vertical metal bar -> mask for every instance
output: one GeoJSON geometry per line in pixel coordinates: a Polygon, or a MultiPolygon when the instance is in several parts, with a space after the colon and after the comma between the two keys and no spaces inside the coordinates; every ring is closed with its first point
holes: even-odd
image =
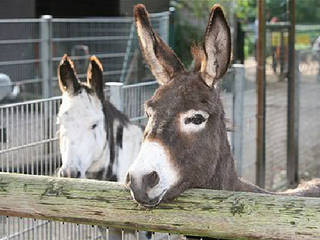
{"type": "Polygon", "coordinates": [[[23,231],[22,238],[22,240],[23,240],[25,236],[24,237],[25,233],[25,221],[26,219],[25,218],[21,218],[23,231]]]}
{"type": "MultiPolygon", "coordinates": [[[[9,127],[9,108],[6,108],[6,121],[7,137],[7,148],[10,148],[10,138],[13,136],[10,136],[9,131],[10,130],[9,127]]],[[[9,154],[11,153],[7,153],[6,156],[6,172],[9,172],[9,154]]]]}
{"type": "MultiPolygon", "coordinates": [[[[28,143],[29,141],[29,132],[31,127],[29,125],[29,105],[26,105],[26,126],[25,124],[26,128],[25,130],[26,132],[25,143],[28,143]]],[[[24,156],[25,156],[25,162],[27,163],[26,167],[27,167],[26,173],[29,174],[30,174],[29,169],[30,164],[28,160],[29,153],[29,149],[26,149],[24,156]]],[[[28,219],[28,223],[29,225],[29,221],[28,219]]]]}
{"type": "Polygon", "coordinates": [[[123,111],[122,93],[123,83],[115,82],[108,82],[107,81],[106,86],[110,88],[110,101],[119,111],[123,111]]]}
{"type": "MultiPolygon", "coordinates": [[[[56,141],[53,141],[53,146],[52,150],[55,155],[54,158],[54,171],[56,170],[56,166],[58,166],[57,162],[58,162],[59,155],[58,152],[59,154],[59,149],[58,149],[56,141]]],[[[57,116],[57,103],[59,102],[55,101],[53,105],[53,110],[54,116],[57,116]]],[[[57,133],[57,125],[54,125],[53,130],[54,128],[53,137],[56,137],[57,133]]],[[[54,122],[53,124],[55,124],[54,122]]]]}
{"type": "Polygon", "coordinates": [[[234,74],[234,82],[233,105],[233,123],[235,127],[235,131],[233,133],[233,154],[235,158],[237,165],[237,172],[239,176],[242,176],[242,165],[243,131],[243,115],[244,111],[243,110],[244,106],[243,106],[245,75],[245,70],[243,65],[239,64],[233,64],[234,74]]]}
{"type": "Polygon", "coordinates": [[[10,217],[7,216],[7,239],[9,240],[10,234],[10,217]]]}
{"type": "Polygon", "coordinates": [[[123,229],[121,229],[121,240],[125,240],[125,234],[123,229]]]}
{"type": "MultiPolygon", "coordinates": [[[[35,137],[34,124],[34,104],[31,104],[30,107],[31,107],[30,114],[30,130],[31,128],[30,135],[30,143],[32,140],[33,142],[35,137]]],[[[32,162],[31,163],[31,174],[33,175],[35,174],[34,169],[34,159],[31,159],[31,156],[35,156],[36,151],[36,147],[32,148],[34,149],[30,149],[30,153],[28,157],[28,161],[32,162]]]]}
{"type": "MultiPolygon", "coordinates": [[[[19,139],[23,136],[19,136],[18,133],[18,132],[22,132],[20,131],[19,130],[20,125],[19,122],[19,106],[18,104],[15,108],[16,112],[14,113],[16,114],[15,117],[15,123],[16,125],[14,129],[15,129],[15,133],[16,145],[18,148],[19,144],[19,139]]],[[[17,157],[16,157],[15,161],[16,171],[18,173],[20,173],[21,164],[20,164],[21,159],[20,159],[17,157]]],[[[21,151],[22,150],[18,150],[16,153],[18,154],[16,156],[19,156],[19,154],[21,151]]]]}
{"type": "MultiPolygon", "coordinates": [[[[106,240],[107,240],[111,239],[109,237],[110,231],[108,226],[106,229],[106,240]]],[[[137,240],[139,240],[138,238],[137,240]]]]}
{"type": "MultiPolygon", "coordinates": [[[[43,102],[40,102],[40,111],[39,115],[40,119],[39,122],[40,126],[39,130],[40,129],[39,139],[41,142],[44,138],[43,133],[44,135],[44,115],[43,106],[43,102]]],[[[42,143],[39,145],[40,149],[40,168],[39,166],[40,171],[40,175],[45,175],[43,167],[43,163],[44,151],[43,151],[45,144],[42,143]]]]}
{"type": "Polygon", "coordinates": [[[132,47],[135,36],[136,36],[135,31],[135,26],[134,22],[131,24],[129,36],[129,40],[127,42],[126,53],[124,58],[121,72],[120,81],[121,82],[123,83],[125,80],[128,67],[129,63],[129,58],[131,57],[132,53],[132,47]]]}
{"type": "Polygon", "coordinates": [[[21,228],[21,218],[19,217],[15,217],[15,228],[13,233],[17,238],[18,239],[19,239],[22,233],[21,228]]]}
{"type": "Polygon", "coordinates": [[[47,236],[48,239],[52,240],[53,238],[53,227],[52,229],[53,222],[52,221],[48,221],[49,226],[49,230],[47,236]]]}
{"type": "Polygon", "coordinates": [[[280,29],[280,41],[281,39],[280,44],[280,81],[283,81],[284,79],[284,65],[285,55],[284,57],[285,52],[284,50],[285,46],[284,37],[284,29],[280,29]]]}
{"type": "Polygon", "coordinates": [[[175,18],[175,9],[174,7],[170,7],[169,10],[169,37],[168,35],[169,41],[169,45],[174,51],[175,47],[175,26],[174,22],[175,18]]]}
{"type": "MultiPolygon", "coordinates": [[[[28,130],[26,124],[26,117],[25,113],[24,108],[27,107],[22,105],[20,109],[21,109],[21,120],[20,118],[21,123],[21,127],[22,129],[20,130],[22,137],[21,135],[21,139],[20,144],[23,145],[26,143],[25,138],[26,131],[28,130]]],[[[23,149],[22,152],[23,156],[22,157],[22,173],[26,174],[25,173],[25,167],[26,163],[25,158],[25,149],[23,149]]],[[[24,224],[24,221],[23,222],[24,224]]]]}
{"type": "MultiPolygon", "coordinates": [[[[10,112],[11,116],[10,120],[10,124],[11,132],[10,130],[11,140],[12,138],[11,143],[11,147],[15,147],[15,143],[14,128],[14,107],[12,107],[14,106],[10,107],[10,112]]],[[[10,153],[11,157],[11,168],[8,169],[10,169],[9,172],[14,172],[14,155],[15,151],[13,151],[10,153]]]]}
{"type": "Polygon", "coordinates": [[[33,239],[39,239],[39,236],[37,224],[37,220],[35,219],[33,219],[33,225],[32,223],[33,233],[33,239]]]}
{"type": "Polygon", "coordinates": [[[257,116],[257,144],[256,175],[256,184],[261,187],[265,186],[265,133],[265,110],[266,94],[265,71],[265,0],[258,0],[258,32],[257,55],[257,116]]]}
{"type": "Polygon", "coordinates": [[[41,16],[40,28],[41,40],[40,48],[42,80],[42,97],[45,98],[52,96],[52,16],[48,15],[43,15],[45,16],[41,16]]]}
{"type": "MultiPolygon", "coordinates": [[[[0,140],[1,147],[0,149],[3,150],[4,150],[4,145],[5,137],[4,139],[5,134],[4,133],[5,129],[4,124],[4,113],[3,115],[4,110],[2,107],[0,110],[1,115],[0,113],[0,117],[1,123],[0,127],[2,128],[1,135],[1,142],[0,140]]],[[[1,157],[1,155],[0,155],[1,159],[0,157],[1,164],[1,170],[3,173],[4,169],[4,157],[1,157]]]]}
{"type": "MultiPolygon", "coordinates": [[[[39,105],[38,101],[35,105],[35,115],[36,113],[35,118],[35,141],[39,141],[39,105]]],[[[42,154],[38,152],[40,152],[39,145],[38,143],[36,146],[36,175],[39,175],[39,155],[42,154]]],[[[41,145],[40,146],[41,148],[41,145]]]]}
{"type": "Polygon", "coordinates": [[[296,72],[295,68],[297,67],[295,63],[295,7],[295,0],[288,0],[288,13],[290,25],[289,27],[288,46],[288,101],[287,124],[287,179],[289,187],[293,187],[297,185],[299,179],[298,172],[298,138],[296,129],[298,124],[297,120],[298,116],[298,112],[296,108],[297,104],[297,95],[295,74],[296,72]]]}
{"type": "Polygon", "coordinates": [[[55,102],[51,100],[48,102],[49,106],[49,113],[48,117],[49,121],[48,132],[49,132],[48,136],[50,140],[49,145],[48,143],[49,161],[50,165],[49,166],[49,175],[53,175],[54,171],[53,166],[52,168],[53,160],[53,151],[52,153],[53,139],[52,141],[53,136],[52,131],[53,133],[53,121],[52,121],[54,116],[52,110],[52,104],[55,102]]]}

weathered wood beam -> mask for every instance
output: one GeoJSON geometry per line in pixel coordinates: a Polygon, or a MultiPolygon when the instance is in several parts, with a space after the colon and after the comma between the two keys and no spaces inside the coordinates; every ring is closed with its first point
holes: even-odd
{"type": "Polygon", "coordinates": [[[320,199],[269,195],[195,189],[186,192],[180,197],[169,203],[164,203],[153,209],[146,209],[133,202],[129,193],[122,185],[115,183],[90,180],[57,178],[37,176],[0,173],[0,215],[14,216],[70,222],[122,228],[177,233],[189,235],[205,236],[228,239],[320,239],[320,199]]]}

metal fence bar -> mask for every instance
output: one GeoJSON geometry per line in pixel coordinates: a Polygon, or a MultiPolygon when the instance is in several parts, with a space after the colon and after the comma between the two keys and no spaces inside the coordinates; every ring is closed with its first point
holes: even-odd
{"type": "MultiPolygon", "coordinates": [[[[127,54],[125,53],[108,53],[104,54],[95,54],[96,57],[100,59],[109,58],[123,57],[127,54]]],[[[70,56],[70,57],[73,61],[76,60],[87,60],[88,57],[86,56],[70,56]]],[[[53,57],[52,60],[55,61],[60,61],[61,59],[61,57],[53,57]]]]}
{"type": "Polygon", "coordinates": [[[106,85],[107,86],[110,88],[110,96],[109,100],[119,111],[123,111],[122,93],[123,83],[111,82],[107,82],[106,85]]]}
{"type": "Polygon", "coordinates": [[[127,36],[108,36],[90,37],[86,36],[84,37],[78,37],[60,38],[53,38],[52,40],[55,42],[61,42],[78,41],[103,41],[120,40],[129,40],[129,37],[127,36]]]}
{"type": "Polygon", "coordinates": [[[42,82],[42,97],[45,98],[52,96],[52,42],[52,16],[48,15],[45,15],[41,17],[40,31],[41,35],[41,45],[40,49],[41,61],[42,82]]]}
{"type": "Polygon", "coordinates": [[[300,52],[296,50],[294,54],[295,60],[292,62],[295,64],[294,75],[292,79],[288,79],[288,100],[290,103],[290,105],[288,101],[288,122],[287,129],[288,127],[287,140],[287,176],[288,186],[292,187],[298,184],[299,178],[299,120],[300,98],[300,72],[299,68],[300,62],[300,52]],[[294,81],[290,84],[289,81],[294,81]],[[293,84],[294,86],[289,87],[293,84]]]}
{"type": "Polygon", "coordinates": [[[293,68],[296,68],[295,57],[295,4],[295,0],[288,0],[288,16],[290,23],[288,31],[288,94],[287,121],[287,179],[289,187],[295,187],[298,183],[298,160],[298,137],[294,135],[296,135],[296,117],[297,119],[296,110],[297,103],[296,82],[295,76],[296,70],[293,68]]]}
{"type": "Polygon", "coordinates": [[[11,40],[0,40],[0,44],[19,44],[34,43],[39,43],[42,41],[39,39],[15,39],[11,40]]]}
{"type": "Polygon", "coordinates": [[[242,176],[242,168],[243,164],[242,159],[243,137],[243,125],[244,95],[245,73],[244,65],[239,64],[235,64],[232,66],[234,71],[233,74],[234,80],[233,103],[233,124],[235,127],[232,137],[233,137],[233,153],[237,166],[237,172],[239,176],[242,176]]]}

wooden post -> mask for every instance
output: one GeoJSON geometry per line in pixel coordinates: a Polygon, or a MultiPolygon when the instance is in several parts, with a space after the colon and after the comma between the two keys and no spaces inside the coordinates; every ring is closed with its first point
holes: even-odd
{"type": "Polygon", "coordinates": [[[288,40],[288,99],[287,122],[287,179],[289,187],[293,187],[297,185],[299,180],[298,171],[298,131],[296,130],[298,126],[297,120],[298,116],[297,102],[298,100],[295,75],[296,71],[295,56],[295,0],[288,0],[289,23],[290,21],[288,40]]]}
{"type": "Polygon", "coordinates": [[[257,125],[257,136],[256,149],[257,147],[256,156],[256,184],[261,187],[265,187],[265,135],[265,110],[266,94],[265,71],[265,0],[258,0],[258,32],[257,55],[257,72],[256,70],[257,78],[257,125]]]}

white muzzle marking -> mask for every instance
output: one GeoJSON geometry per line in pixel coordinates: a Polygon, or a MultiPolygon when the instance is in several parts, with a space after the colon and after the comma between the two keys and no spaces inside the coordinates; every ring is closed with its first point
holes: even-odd
{"type": "Polygon", "coordinates": [[[168,190],[179,180],[179,174],[177,170],[172,163],[170,159],[168,151],[162,145],[157,142],[146,140],[142,145],[138,156],[130,167],[128,171],[131,176],[135,179],[136,183],[139,187],[142,187],[142,178],[146,175],[154,171],[156,171],[159,177],[159,183],[153,187],[146,190],[146,193],[149,199],[159,198],[159,203],[163,197],[168,190]]]}

